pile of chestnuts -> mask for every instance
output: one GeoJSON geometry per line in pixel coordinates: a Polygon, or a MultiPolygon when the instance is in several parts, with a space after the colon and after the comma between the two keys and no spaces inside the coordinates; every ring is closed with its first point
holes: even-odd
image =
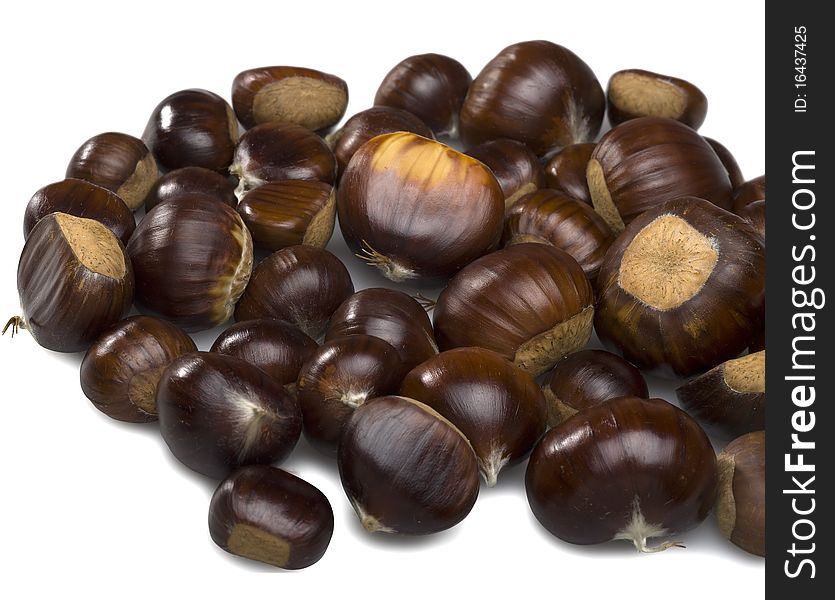
{"type": "Polygon", "coordinates": [[[680,545],[678,536],[715,512],[721,533],[749,553],[764,555],[764,311],[765,177],[745,181],[730,151],[697,132],[708,112],[706,95],[689,81],[638,69],[617,71],[604,88],[581,57],[550,41],[526,41],[504,48],[474,77],[455,59],[435,53],[408,57],[384,75],[373,104],[338,126],[348,107],[348,84],[338,76],[303,67],[275,66],[246,70],[233,79],[231,103],[207,90],[187,89],[168,95],[152,112],[141,138],[113,132],[92,136],[71,156],[64,179],[37,190],[26,208],[17,282],[22,312],[6,328],[27,330],[41,346],[59,352],[83,352],[81,390],[100,411],[123,422],[158,422],[160,435],[177,460],[219,483],[209,506],[210,537],[227,552],[288,569],[305,568],[323,557],[334,530],[333,498],[278,467],[302,437],[336,462],[348,501],[367,531],[419,535],[446,530],[464,519],[477,501],[481,482],[493,487],[507,466],[528,461],[524,484],[532,513],[547,531],[573,545],[626,540],[645,553],[680,545]],[[355,289],[348,267],[326,249],[337,224],[356,258],[351,269],[374,268],[400,288],[355,289]],[[680,378],[676,403],[651,397],[644,373],[680,378]],[[208,351],[199,351],[189,334],[230,322],[208,351]],[[410,295],[425,282],[443,287],[436,299],[410,295]],[[587,349],[594,332],[611,351],[587,349]],[[707,432],[728,444],[718,458],[707,432]]]}

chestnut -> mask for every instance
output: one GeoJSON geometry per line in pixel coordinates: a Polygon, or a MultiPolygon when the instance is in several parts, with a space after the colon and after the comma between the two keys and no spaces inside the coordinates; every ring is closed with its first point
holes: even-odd
{"type": "Polygon", "coordinates": [[[48,185],[35,192],[26,207],[23,224],[24,238],[28,239],[30,233],[38,221],[46,215],[58,212],[95,220],[107,227],[123,244],[127,244],[136,226],[133,213],[116,194],[100,186],[78,179],[66,179],[48,185]]]}
{"type": "Polygon", "coordinates": [[[591,205],[592,201],[586,176],[587,166],[596,145],[592,143],[580,143],[566,146],[553,155],[545,166],[545,187],[562,191],[575,198],[591,205]]]}
{"type": "Polygon", "coordinates": [[[213,542],[229,553],[285,569],[301,569],[316,563],[326,552],[334,530],[334,516],[330,503],[322,492],[309,483],[285,471],[266,465],[251,465],[239,469],[222,481],[212,496],[209,512],[209,529],[213,542]]]}
{"type": "Polygon", "coordinates": [[[733,543],[747,552],[764,557],[766,552],[765,537],[765,432],[761,430],[745,434],[729,443],[717,458],[719,476],[718,493],[714,511],[721,533],[733,543]]]}
{"type": "Polygon", "coordinates": [[[491,139],[508,138],[523,142],[540,157],[567,145],[593,141],[601,126],[605,110],[605,96],[601,85],[588,65],[568,49],[553,43],[539,40],[518,43],[507,47],[488,63],[472,82],[463,105],[460,116],[462,139],[468,147],[491,139]]]}
{"type": "Polygon", "coordinates": [[[545,430],[546,421],[545,402],[539,387],[530,375],[493,351],[477,348],[457,348],[438,354],[410,371],[402,382],[399,393],[423,403],[437,411],[457,427],[469,440],[476,454],[480,472],[488,486],[494,486],[501,470],[526,458],[545,430]]]}
{"type": "Polygon", "coordinates": [[[755,333],[748,347],[749,353],[753,353],[758,352],[765,349],[765,327],[763,326],[759,331],[755,333]]]}
{"type": "Polygon", "coordinates": [[[699,420],[717,428],[728,436],[735,437],[765,427],[765,350],[729,360],[701,375],[683,384],[676,390],[681,406],[699,420]]]}
{"type": "Polygon", "coordinates": [[[766,221],[766,215],[765,200],[760,200],[747,204],[737,211],[738,215],[752,225],[753,228],[761,235],[763,240],[765,239],[766,221]]]}
{"type": "Polygon", "coordinates": [[[465,346],[475,346],[493,350],[534,376],[544,373],[565,355],[583,347],[590,338],[594,313],[592,288],[582,269],[570,255],[555,247],[543,244],[522,243],[494,252],[475,261],[460,271],[440,294],[433,315],[436,339],[442,350],[465,346]]]}
{"type": "Polygon", "coordinates": [[[169,170],[190,166],[197,166],[225,173],[232,162],[235,148],[240,136],[237,119],[231,107],[223,98],[209,91],[200,89],[188,89],[173,93],[161,101],[151,114],[142,137],[143,141],[152,152],[161,168],[169,170]]]}
{"type": "Polygon", "coordinates": [[[204,195],[184,195],[169,200],[157,206],[141,220],[127,247],[136,272],[137,290],[136,299],[139,306],[161,316],[188,331],[198,331],[219,325],[229,318],[249,279],[252,267],[252,243],[250,234],[236,211],[224,203],[207,200],[204,195]]]}
{"type": "Polygon", "coordinates": [[[726,169],[710,146],[691,128],[673,119],[654,117],[641,117],[624,122],[607,132],[596,146],[587,168],[587,178],[594,208],[617,234],[642,213],[669,200],[684,196],[694,196],[708,200],[725,210],[730,210],[732,188],[726,169]]]}
{"type": "Polygon", "coordinates": [[[455,59],[441,54],[431,53],[411,56],[403,60],[388,72],[377,90],[374,101],[375,106],[386,106],[405,110],[415,115],[431,128],[436,136],[456,137],[458,133],[459,112],[472,80],[471,76],[465,67],[455,59]]]}
{"type": "Polygon", "coordinates": [[[349,272],[338,258],[326,250],[311,246],[296,245],[288,247],[271,254],[257,266],[235,309],[235,321],[265,318],[282,319],[294,324],[313,339],[319,339],[326,329],[330,317],[339,305],[355,291],[349,272]]]}
{"type": "Polygon", "coordinates": [[[612,244],[605,258],[597,279],[597,299],[595,327],[600,339],[616,346],[627,360],[642,369],[665,369],[683,377],[704,371],[740,354],[764,323],[764,250],[760,236],[742,219],[703,199],[684,197],[661,204],[637,217],[612,244]]]}
{"type": "Polygon", "coordinates": [[[337,76],[308,68],[288,66],[272,66],[245,70],[236,76],[232,85],[232,102],[239,121],[248,129],[264,123],[282,121],[302,126],[310,130],[322,130],[337,124],[344,114],[348,103],[348,88],[346,82],[337,76]]]}
{"type": "Polygon", "coordinates": [[[158,167],[153,155],[143,141],[127,134],[115,132],[98,134],[86,141],[75,153],[71,159],[66,171],[66,177],[84,180],[102,187],[116,194],[131,210],[135,210],[143,204],[146,195],[158,176],[158,167]]]}
{"type": "Polygon", "coordinates": [[[303,418],[303,430],[308,440],[321,451],[335,457],[339,438],[344,425],[356,408],[372,398],[395,393],[405,373],[397,351],[391,345],[379,338],[366,335],[352,335],[327,341],[316,350],[299,372],[297,387],[298,399],[303,418]]]}
{"type": "Polygon", "coordinates": [[[181,355],[165,369],[158,384],[156,396],[160,433],[174,456],[189,468],[215,479],[222,479],[242,465],[276,463],[282,461],[294,448],[301,434],[301,415],[296,401],[279,382],[257,367],[237,357],[209,352],[196,352],[181,355]]]}
{"type": "Polygon", "coordinates": [[[275,122],[259,125],[247,131],[241,138],[234,155],[234,161],[229,171],[240,179],[235,193],[240,200],[249,191],[269,182],[293,179],[321,181],[330,184],[334,184],[336,173],[336,162],[333,154],[322,138],[304,127],[290,123],[275,122]]]}
{"type": "Polygon", "coordinates": [[[506,211],[521,197],[538,189],[543,186],[544,178],[542,167],[537,157],[524,143],[507,139],[498,139],[485,142],[468,150],[466,154],[482,162],[489,168],[496,178],[502,190],[505,201],[506,211]]]}
{"type": "Polygon", "coordinates": [[[185,332],[170,323],[148,316],[138,315],[129,317],[105,331],[89,348],[81,364],[80,379],[83,392],[96,408],[112,418],[123,421],[140,423],[158,420],[155,399],[156,388],[165,368],[178,357],[184,354],[197,351],[195,343],[185,332]]]}
{"type": "Polygon", "coordinates": [[[146,213],[149,212],[159,204],[173,198],[185,195],[201,195],[224,202],[233,208],[237,206],[238,200],[234,192],[235,186],[228,178],[214,171],[200,167],[184,167],[170,171],[162,176],[156,181],[148,192],[144,200],[146,213]]]}
{"type": "Polygon", "coordinates": [[[398,352],[405,371],[409,370],[438,353],[431,322],[424,308],[412,297],[401,291],[385,288],[366,288],[350,296],[338,307],[331,317],[325,340],[329,341],[347,335],[365,334],[380,338],[392,345],[398,352]]]}
{"type": "Polygon", "coordinates": [[[13,335],[20,328],[27,329],[41,346],[59,352],[75,352],[87,349],[103,331],[121,319],[129,310],[134,296],[134,272],[123,245],[109,229],[97,221],[58,212],[45,215],[32,229],[21,253],[17,273],[17,282],[22,316],[10,319],[3,331],[11,327],[13,335]]]}
{"type": "Polygon", "coordinates": [[[549,189],[541,189],[521,197],[511,208],[506,216],[502,244],[507,245],[527,242],[544,243],[552,245],[566,252],[574,258],[592,282],[596,277],[606,252],[614,238],[614,234],[601,216],[597,214],[591,206],[562,192],[549,189]]]}
{"type": "Polygon", "coordinates": [[[238,211],[252,236],[255,247],[272,252],[291,245],[303,244],[324,248],[331,238],[335,223],[336,204],[335,190],[331,185],[318,181],[284,180],[264,184],[247,193],[238,206],[238,211]]]}
{"type": "Polygon", "coordinates": [[[463,520],[473,507],[478,495],[479,485],[477,461],[470,443],[458,429],[433,409],[412,399],[398,396],[383,396],[366,403],[356,409],[344,427],[338,450],[338,466],[343,487],[366,531],[417,535],[434,533],[450,528],[463,520]]]}
{"type": "Polygon", "coordinates": [[[701,90],[691,83],[682,79],[639,69],[628,69],[615,72],[609,80],[607,90],[607,110],[610,123],[614,126],[628,120],[640,117],[664,117],[678,120],[696,131],[702,124],[706,116],[708,105],[707,98],[701,90]]]}
{"type": "Polygon", "coordinates": [[[734,188],[732,209],[735,214],[739,214],[746,206],[759,201],[765,201],[765,176],[761,175],[734,188]]]}
{"type": "Polygon", "coordinates": [[[705,136],[703,139],[709,144],[719,158],[728,174],[732,188],[736,189],[746,182],[739,165],[732,153],[722,144],[716,140],[705,136]]]}
{"type": "Polygon", "coordinates": [[[679,545],[675,542],[664,542],[656,546],[647,545],[650,538],[663,538],[693,528],[705,519],[713,506],[717,485],[716,457],[707,435],[686,413],[664,400],[622,397],[585,409],[547,432],[534,450],[528,464],[525,482],[528,500],[535,517],[553,535],[573,544],[596,544],[614,540],[630,540],[640,552],[655,552],[679,545]]]}
{"type": "Polygon", "coordinates": [[[406,132],[379,135],[362,146],[353,156],[342,178],[337,194],[337,207],[340,227],[347,243],[358,256],[394,282],[418,278],[437,279],[448,277],[497,245],[500,237],[504,210],[504,196],[493,174],[482,163],[443,144],[406,132]]]}
{"type": "Polygon", "coordinates": [[[643,398],[649,398],[647,383],[638,369],[617,355],[603,350],[583,350],[571,354],[560,360],[547,375],[542,387],[548,414],[548,426],[553,427],[580,411],[617,397],[628,396],[643,398]]]}

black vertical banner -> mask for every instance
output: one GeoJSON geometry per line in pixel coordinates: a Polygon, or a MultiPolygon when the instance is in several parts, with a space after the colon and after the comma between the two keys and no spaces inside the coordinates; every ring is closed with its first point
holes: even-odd
{"type": "Polygon", "coordinates": [[[831,76],[835,53],[835,31],[824,13],[827,3],[781,1],[767,4],[766,25],[767,322],[766,333],[767,444],[767,536],[766,585],[768,599],[801,598],[805,600],[833,597],[835,586],[835,532],[832,527],[835,508],[835,362],[829,345],[835,336],[832,313],[835,308],[835,234],[828,229],[835,227],[833,142],[824,140],[825,131],[833,131],[831,114],[833,103],[831,76]]]}

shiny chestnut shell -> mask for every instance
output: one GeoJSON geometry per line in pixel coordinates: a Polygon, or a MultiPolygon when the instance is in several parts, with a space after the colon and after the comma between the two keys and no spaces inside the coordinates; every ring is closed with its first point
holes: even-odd
{"type": "Polygon", "coordinates": [[[746,205],[736,213],[748,222],[761,236],[765,241],[766,229],[766,213],[765,200],[760,200],[746,205]]]}
{"type": "Polygon", "coordinates": [[[586,176],[587,166],[596,145],[592,143],[579,143],[564,147],[551,157],[545,167],[545,187],[562,191],[571,196],[588,204],[592,204],[591,197],[586,176]]]}
{"type": "Polygon", "coordinates": [[[482,162],[489,168],[496,178],[504,194],[506,211],[510,208],[519,198],[538,189],[543,186],[544,178],[542,167],[536,155],[523,143],[515,140],[505,139],[497,139],[488,141],[467,150],[466,154],[482,162]]]}
{"type": "Polygon", "coordinates": [[[610,123],[614,126],[631,119],[650,116],[675,119],[696,130],[701,126],[706,116],[708,105],[707,98],[700,89],[688,81],[674,77],[639,69],[629,69],[616,72],[610,78],[607,88],[607,112],[610,123]]]}
{"type": "Polygon", "coordinates": [[[718,494],[714,511],[721,533],[737,546],[750,553],[760,556],[765,556],[766,548],[765,530],[766,526],[765,503],[766,492],[765,487],[765,432],[761,430],[745,434],[729,443],[718,456],[719,481],[718,494]]]}
{"type": "Polygon", "coordinates": [[[158,178],[144,199],[146,214],[161,203],[174,198],[187,195],[199,195],[218,200],[234,208],[237,206],[238,200],[234,193],[235,185],[226,177],[214,171],[200,167],[184,167],[170,171],[158,178]]]}
{"type": "Polygon", "coordinates": [[[703,139],[708,143],[717,155],[728,173],[732,188],[736,189],[744,184],[745,180],[738,162],[728,148],[716,140],[705,136],[703,139]]]}
{"type": "Polygon", "coordinates": [[[759,201],[765,201],[766,196],[765,185],[765,176],[762,175],[751,180],[745,182],[735,188],[733,194],[733,202],[732,209],[735,214],[740,214],[749,205],[759,201]]]}

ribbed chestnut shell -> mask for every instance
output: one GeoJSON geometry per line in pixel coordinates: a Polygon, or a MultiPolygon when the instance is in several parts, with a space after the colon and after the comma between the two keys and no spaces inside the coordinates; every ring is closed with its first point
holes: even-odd
{"type": "Polygon", "coordinates": [[[629,69],[615,72],[609,80],[607,88],[607,112],[610,123],[614,126],[631,119],[648,116],[673,118],[696,130],[701,126],[706,116],[708,105],[707,98],[699,88],[686,80],[639,69],[629,69]]]}
{"type": "Polygon", "coordinates": [[[482,162],[489,168],[496,178],[504,194],[506,210],[510,208],[519,198],[538,189],[543,186],[544,178],[542,167],[537,156],[523,143],[515,140],[505,139],[498,139],[485,142],[468,150],[466,154],[482,162]]]}
{"type": "Polygon", "coordinates": [[[586,175],[588,163],[596,145],[592,143],[580,143],[566,146],[551,157],[545,167],[545,187],[563,191],[569,195],[588,204],[592,203],[586,175]]]}
{"type": "Polygon", "coordinates": [[[750,553],[760,556],[765,556],[766,549],[765,478],[765,431],[756,431],[744,435],[729,443],[718,457],[719,479],[718,495],[714,511],[721,533],[737,546],[750,553]]]}
{"type": "Polygon", "coordinates": [[[736,189],[744,184],[745,180],[738,162],[728,148],[716,140],[705,136],[703,139],[708,143],[717,155],[728,173],[732,188],[736,189]]]}
{"type": "Polygon", "coordinates": [[[159,204],[170,199],[186,195],[201,195],[218,200],[229,205],[233,208],[237,207],[238,200],[234,193],[235,185],[226,177],[216,172],[200,167],[185,167],[168,172],[161,176],[151,188],[145,198],[145,209],[148,213],[159,204]]]}

